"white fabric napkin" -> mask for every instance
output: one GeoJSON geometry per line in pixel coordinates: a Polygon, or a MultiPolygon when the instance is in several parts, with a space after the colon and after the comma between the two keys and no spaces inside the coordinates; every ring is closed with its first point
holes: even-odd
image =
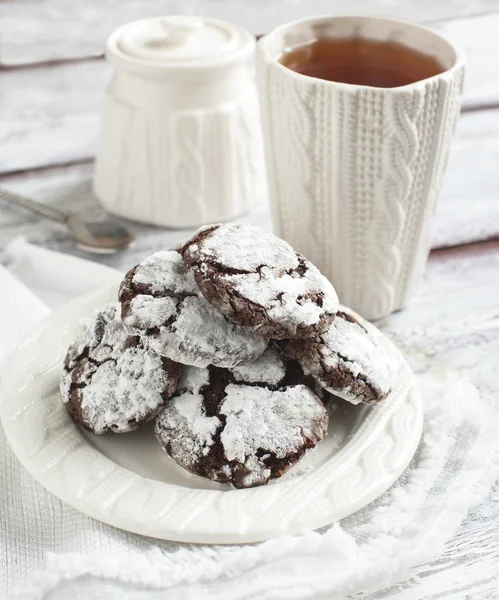
{"type": "MultiPolygon", "coordinates": [[[[363,592],[362,598],[374,598],[373,593],[407,577],[411,568],[436,556],[455,532],[468,510],[485,496],[499,472],[498,411],[490,398],[480,397],[476,388],[459,373],[440,367],[436,373],[424,365],[418,377],[425,404],[424,434],[418,452],[404,476],[382,497],[354,515],[322,531],[272,540],[261,544],[241,546],[198,546],[165,542],[142,537],[104,525],[63,504],[32,479],[13,456],[0,429],[0,596],[21,599],[111,599],[186,600],[196,599],[231,600],[255,598],[262,600],[340,599],[363,592]]],[[[10,245],[8,270],[0,266],[0,363],[32,325],[70,298],[105,285],[121,276],[115,269],[34,247],[20,240],[10,245]]],[[[398,592],[388,591],[386,597],[395,598],[398,592]]]]}

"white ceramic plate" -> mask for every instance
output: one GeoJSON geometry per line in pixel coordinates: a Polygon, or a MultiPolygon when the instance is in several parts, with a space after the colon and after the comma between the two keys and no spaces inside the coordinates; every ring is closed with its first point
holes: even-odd
{"type": "Polygon", "coordinates": [[[6,435],[19,460],[40,483],[66,503],[101,521],[129,531],[163,539],[204,543],[234,543],[259,541],[283,534],[291,534],[327,525],[356,511],[377,497],[395,481],[411,460],[420,439],[423,413],[413,375],[399,351],[372,325],[365,323],[382,341],[392,355],[397,366],[392,393],[381,405],[373,408],[341,402],[331,408],[329,435],[297,465],[280,479],[260,488],[236,490],[187,474],[163,452],[150,426],[133,433],[96,436],[84,431],[72,421],[62,403],[58,388],[62,362],[81,317],[88,316],[107,302],[116,300],[117,289],[113,288],[78,299],[48,317],[18,349],[3,372],[0,390],[0,412],[6,435]]]}

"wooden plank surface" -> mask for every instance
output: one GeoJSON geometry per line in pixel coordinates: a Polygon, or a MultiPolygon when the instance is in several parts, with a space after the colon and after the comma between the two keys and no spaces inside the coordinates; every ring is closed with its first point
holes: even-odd
{"type": "Polygon", "coordinates": [[[499,110],[464,113],[459,120],[447,171],[444,177],[442,192],[437,207],[433,243],[433,247],[450,246],[499,236],[499,110]]]}
{"type": "MultiPolygon", "coordinates": [[[[498,11],[496,0],[448,0],[437,2],[430,0],[419,0],[415,2],[388,0],[374,4],[369,0],[351,0],[347,3],[342,0],[255,0],[247,1],[203,0],[79,0],[2,0],[0,15],[0,65],[18,65],[102,55],[106,38],[116,27],[135,19],[167,14],[197,14],[220,18],[236,23],[254,33],[269,31],[283,22],[313,14],[371,14],[376,12],[389,16],[429,22],[498,11]]],[[[465,26],[462,33],[468,36],[465,26]]]]}
{"type": "MultiPolygon", "coordinates": [[[[95,154],[99,125],[101,99],[111,71],[104,60],[91,60],[82,62],[44,65],[20,69],[4,69],[0,74],[2,85],[2,94],[0,98],[0,173],[88,159],[95,154]]],[[[499,14],[441,23],[437,26],[468,54],[469,61],[464,98],[464,107],[470,109],[482,105],[499,104],[499,63],[495,58],[499,53],[499,37],[494,32],[499,30],[499,14]]],[[[492,111],[489,116],[491,122],[499,120],[498,114],[492,111]]]]}
{"type": "Polygon", "coordinates": [[[98,138],[100,105],[111,70],[103,60],[55,65],[43,65],[28,69],[0,71],[2,90],[0,101],[0,172],[14,171],[86,160],[94,155],[98,138]]]}
{"type": "MultiPolygon", "coordinates": [[[[179,12],[188,12],[188,4],[165,2],[127,2],[117,6],[109,0],[96,4],[96,0],[85,2],[78,19],[74,20],[74,2],[63,2],[57,11],[44,9],[44,2],[16,2],[3,2],[0,20],[0,66],[11,67],[23,65],[37,65],[49,61],[61,61],[103,56],[106,38],[113,29],[122,24],[141,16],[150,16],[169,11],[160,9],[162,5],[177,4],[179,12]],[[85,30],[87,18],[89,31],[85,30]]],[[[466,106],[474,106],[499,101],[499,64],[496,58],[499,52],[499,39],[496,33],[499,29],[499,5],[495,4],[496,13],[432,22],[432,12],[429,8],[424,14],[420,2],[414,20],[424,22],[445,35],[465,53],[468,63],[464,100],[466,106]]],[[[260,13],[252,8],[250,12],[253,18],[245,17],[249,4],[242,2],[216,3],[228,20],[239,23],[251,31],[258,33],[268,31],[283,20],[282,14],[275,9],[279,2],[265,3],[258,0],[262,11],[269,10],[275,11],[278,18],[274,25],[270,23],[266,24],[260,13]],[[252,28],[250,23],[256,19],[257,24],[252,28]]],[[[44,82],[47,71],[42,71],[42,76],[33,75],[34,85],[38,84],[43,91],[56,94],[60,83],[72,84],[71,75],[62,67],[58,73],[58,63],[49,65],[56,72],[44,82]]],[[[96,91],[100,91],[106,76],[105,67],[97,61],[88,69],[82,68],[83,79],[81,89],[89,91],[86,84],[95,82],[96,91]]],[[[343,10],[335,10],[333,1],[329,10],[335,14],[350,12],[342,2],[343,10]]],[[[3,89],[8,90],[18,83],[14,76],[3,89]]],[[[411,18],[410,10],[406,13],[390,12],[394,16],[411,18]]],[[[206,13],[211,14],[207,3],[200,3],[206,13]]],[[[315,14],[310,6],[304,14],[315,14]]],[[[23,85],[24,76],[19,74],[19,84],[23,85]]],[[[7,72],[0,71],[2,79],[7,72]]],[[[323,0],[317,2],[324,6],[323,0]]]]}
{"type": "MultiPolygon", "coordinates": [[[[499,103],[499,63],[497,59],[499,52],[499,14],[487,14],[475,17],[456,19],[435,24],[434,28],[449,38],[465,55],[467,59],[467,68],[464,93],[464,109],[482,105],[499,103]]],[[[495,3],[495,10],[499,10],[499,4],[495,3]]]]}

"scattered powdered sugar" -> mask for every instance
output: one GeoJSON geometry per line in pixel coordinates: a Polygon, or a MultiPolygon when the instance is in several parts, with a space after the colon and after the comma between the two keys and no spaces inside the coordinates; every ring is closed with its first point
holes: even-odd
{"type": "MultiPolygon", "coordinates": [[[[390,391],[392,374],[392,361],[387,351],[375,338],[356,322],[352,322],[338,315],[325,333],[321,334],[320,358],[323,368],[335,368],[341,363],[347,364],[350,371],[354,377],[361,377],[378,388],[382,396],[390,391]]],[[[332,389],[318,376],[317,378],[328,391],[352,401],[360,401],[347,390],[332,389]]]]}
{"type": "Polygon", "coordinates": [[[230,384],[225,388],[226,396],[222,402],[220,413],[226,416],[226,422],[220,437],[226,458],[244,463],[248,457],[254,456],[258,450],[264,450],[274,454],[280,459],[296,451],[302,446],[305,437],[319,441],[323,437],[327,423],[326,409],[311,390],[304,385],[292,386],[274,392],[265,388],[236,384],[230,384]]]}
{"type": "Polygon", "coordinates": [[[180,255],[174,251],[157,253],[139,265],[135,271],[132,282],[151,286],[152,296],[142,293],[134,297],[126,309],[123,322],[130,332],[141,334],[147,333],[147,342],[153,350],[179,363],[201,367],[213,364],[217,366],[230,367],[256,359],[267,347],[267,340],[231,323],[210,305],[198,290],[193,274],[184,264],[180,255]]]}
{"type": "Polygon", "coordinates": [[[128,431],[135,428],[143,420],[154,416],[164,403],[165,394],[170,395],[175,389],[176,380],[165,370],[161,357],[149,349],[144,349],[141,345],[128,347],[130,338],[121,324],[119,316],[119,304],[110,304],[96,314],[95,318],[86,322],[68,352],[67,365],[62,378],[61,387],[64,402],[68,402],[71,390],[71,384],[76,384],[80,387],[77,391],[83,418],[88,426],[98,435],[110,430],[121,432],[128,431]],[[82,352],[88,350],[88,358],[81,358],[82,352]]]}
{"type": "Polygon", "coordinates": [[[282,354],[274,347],[270,345],[261,356],[251,363],[236,367],[231,370],[236,381],[241,381],[249,383],[262,383],[274,386],[278,385],[281,380],[283,380],[286,374],[286,367],[282,354]]]}

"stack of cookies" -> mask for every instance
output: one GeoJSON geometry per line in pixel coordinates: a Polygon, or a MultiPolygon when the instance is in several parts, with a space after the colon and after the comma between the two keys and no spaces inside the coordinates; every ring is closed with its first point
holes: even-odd
{"type": "Polygon", "coordinates": [[[163,448],[182,468],[203,477],[240,488],[262,485],[283,473],[326,436],[328,425],[327,403],[330,393],[353,403],[376,404],[390,392],[390,359],[382,346],[371,336],[350,311],[340,306],[332,284],[308,261],[285,242],[267,231],[248,226],[228,224],[204,227],[177,250],[157,252],[127,272],[119,291],[118,303],[108,305],[84,323],[66,356],[61,384],[62,398],[71,416],[85,428],[97,434],[129,432],[156,418],[156,435],[163,448]]]}

